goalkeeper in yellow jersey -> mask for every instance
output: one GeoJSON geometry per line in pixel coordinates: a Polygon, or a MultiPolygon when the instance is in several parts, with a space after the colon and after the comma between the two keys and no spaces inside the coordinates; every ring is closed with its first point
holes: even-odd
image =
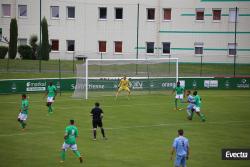
{"type": "Polygon", "coordinates": [[[129,88],[131,84],[130,82],[126,77],[125,75],[120,81],[118,86],[118,90],[116,94],[116,98],[117,98],[120,92],[123,91],[123,90],[128,92],[128,97],[130,94],[130,88],[129,88]]]}

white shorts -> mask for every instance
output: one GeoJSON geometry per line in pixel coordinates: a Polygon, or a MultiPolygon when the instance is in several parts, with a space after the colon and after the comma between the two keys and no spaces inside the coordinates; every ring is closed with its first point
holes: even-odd
{"type": "Polygon", "coordinates": [[[27,114],[19,113],[18,118],[19,119],[23,121],[26,121],[27,117],[27,114]]]}
{"type": "Polygon", "coordinates": [[[53,98],[55,97],[47,97],[47,102],[54,102],[53,98]]]}
{"type": "Polygon", "coordinates": [[[200,112],[200,107],[193,106],[195,107],[193,107],[195,111],[196,112],[200,112]]]}
{"type": "Polygon", "coordinates": [[[69,148],[72,148],[70,149],[74,151],[77,150],[77,144],[68,144],[64,142],[62,146],[62,149],[66,150],[65,151],[69,148]]]}
{"type": "Polygon", "coordinates": [[[176,94],[175,98],[178,99],[183,99],[183,94],[176,94]]]}

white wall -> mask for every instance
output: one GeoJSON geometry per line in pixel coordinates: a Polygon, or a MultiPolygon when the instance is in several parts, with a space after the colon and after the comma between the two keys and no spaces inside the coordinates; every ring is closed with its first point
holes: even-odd
{"type": "MultiPolygon", "coordinates": [[[[225,32],[234,31],[234,23],[228,23],[228,16],[223,16],[220,22],[213,22],[212,16],[205,16],[205,20],[201,22],[195,21],[195,16],[183,16],[183,14],[195,14],[195,8],[205,8],[205,14],[212,14],[212,8],[222,8],[222,14],[229,14],[229,8],[239,7],[239,14],[250,14],[250,2],[202,2],[198,0],[125,0],[42,0],[42,15],[47,18],[49,26],[49,39],[59,39],[59,51],[51,52],[50,59],[72,59],[74,55],[85,55],[91,58],[100,58],[98,51],[98,41],[103,40],[107,41],[107,53],[103,53],[103,58],[136,58],[136,39],[137,17],[137,4],[140,3],[139,40],[139,58],[148,57],[162,57],[161,53],[161,49],[155,49],[155,54],[147,54],[145,49],[146,41],[155,42],[155,48],[161,48],[161,42],[171,42],[171,57],[180,57],[180,61],[189,62],[197,62],[201,59],[194,55],[194,42],[204,42],[204,62],[222,62],[229,63],[233,61],[233,58],[228,56],[227,45],[234,42],[234,33],[224,33],[159,33],[159,31],[188,31],[225,32]],[[107,20],[101,22],[98,18],[98,7],[108,7],[108,13],[107,20]],[[59,19],[51,19],[50,6],[60,6],[60,15],[59,19]],[[146,8],[156,8],[155,21],[147,21],[146,16],[146,8]],[[114,19],[114,7],[123,7],[123,20],[118,21],[114,19]],[[163,8],[172,8],[172,20],[167,22],[163,20],[163,8]],[[114,41],[123,41],[123,54],[114,54],[114,41]],[[75,6],[75,19],[67,19],[66,6],[75,6]],[[66,51],[66,40],[75,40],[75,53],[66,51]]],[[[19,38],[29,38],[33,33],[39,35],[39,0],[1,0],[1,4],[7,3],[12,5],[12,17],[17,17],[19,30],[19,38]],[[18,4],[28,4],[28,18],[22,18],[18,17],[18,4]]],[[[240,16],[237,26],[238,31],[244,31],[249,33],[241,34],[237,34],[237,48],[246,50],[238,50],[237,62],[242,63],[250,63],[250,16],[240,16]]],[[[8,36],[10,18],[6,18],[0,17],[0,27],[2,27],[4,36],[8,36]]],[[[2,12],[0,6],[0,14],[2,12]]]]}

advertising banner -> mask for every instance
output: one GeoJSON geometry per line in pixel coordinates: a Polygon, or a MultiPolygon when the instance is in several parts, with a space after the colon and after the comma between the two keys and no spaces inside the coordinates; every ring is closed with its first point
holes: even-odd
{"type": "MultiPolygon", "coordinates": [[[[54,85],[56,85],[57,89],[63,91],[74,91],[76,84],[76,78],[66,78],[64,79],[28,79],[6,80],[0,80],[0,94],[18,93],[37,92],[45,92],[48,85],[48,83],[52,81],[54,85]]],[[[183,86],[187,89],[216,89],[220,90],[233,89],[250,89],[250,78],[214,78],[180,78],[179,80],[182,86],[183,86]]],[[[151,78],[149,79],[131,79],[131,86],[133,90],[149,90],[147,89],[154,90],[170,90],[174,88],[176,84],[174,78],[151,78]]],[[[119,80],[115,79],[90,79],[88,86],[89,91],[96,90],[115,90],[118,86],[119,80]]],[[[87,85],[77,85],[85,87],[87,85]]]]}

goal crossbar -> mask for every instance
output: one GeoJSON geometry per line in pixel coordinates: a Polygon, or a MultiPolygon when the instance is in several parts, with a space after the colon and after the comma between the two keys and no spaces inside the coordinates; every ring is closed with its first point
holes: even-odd
{"type": "Polygon", "coordinates": [[[180,59],[178,58],[148,58],[146,59],[86,59],[86,63],[88,61],[118,61],[116,60],[121,61],[141,61],[156,60],[174,60],[178,61],[180,59]]]}

